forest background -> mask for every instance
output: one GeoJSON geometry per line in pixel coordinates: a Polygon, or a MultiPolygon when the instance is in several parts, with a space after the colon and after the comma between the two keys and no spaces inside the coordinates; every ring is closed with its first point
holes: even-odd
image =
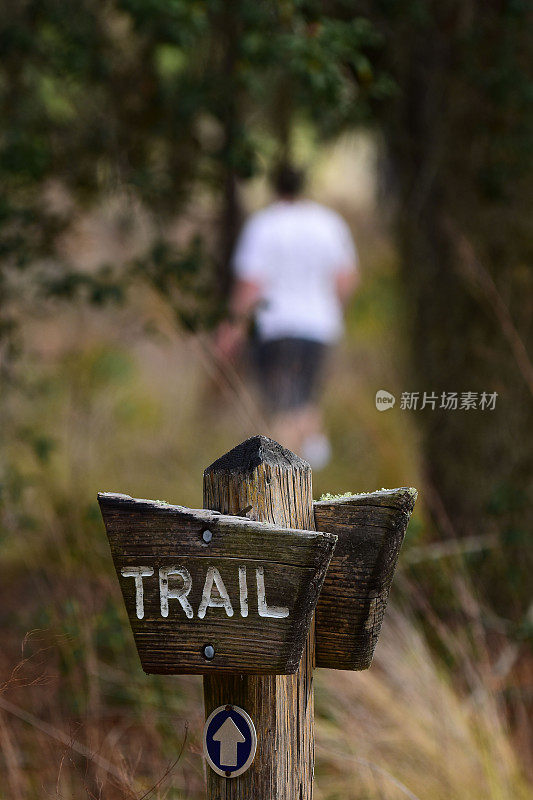
{"type": "Polygon", "coordinates": [[[203,791],[201,682],[194,678],[145,677],[137,661],[96,503],[98,489],[201,506],[201,471],[220,454],[265,426],[244,372],[218,361],[212,332],[226,311],[232,248],[245,215],[269,201],[266,177],[279,158],[293,158],[309,170],[309,195],[338,209],[350,223],[360,252],[362,285],[347,313],[347,335],[328,376],[324,410],[335,458],[314,480],[315,494],[414,485],[421,492],[406,541],[374,665],[366,674],[318,672],[316,797],[325,800],[526,798],[531,781],[531,576],[533,369],[531,358],[533,311],[532,271],[533,100],[531,4],[522,0],[378,0],[372,3],[337,0],[203,0],[5,0],[0,21],[0,431],[1,612],[0,789],[1,798],[201,798],[203,791]],[[441,393],[498,393],[494,409],[440,409],[441,393]],[[374,398],[380,388],[396,395],[395,409],[378,413],[374,398]],[[401,396],[420,392],[417,409],[401,408],[401,396]],[[422,408],[424,391],[439,400],[422,408]]]}

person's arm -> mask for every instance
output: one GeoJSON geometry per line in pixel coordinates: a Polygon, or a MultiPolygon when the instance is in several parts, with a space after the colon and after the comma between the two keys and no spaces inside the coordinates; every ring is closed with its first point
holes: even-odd
{"type": "Polygon", "coordinates": [[[332,267],[334,275],[335,287],[339,301],[344,308],[359,286],[360,278],[357,250],[349,227],[345,220],[338,214],[334,214],[331,220],[332,228],[332,267]]]}
{"type": "Polygon", "coordinates": [[[250,317],[260,299],[261,289],[259,282],[246,279],[237,279],[234,286],[230,302],[230,313],[234,319],[244,318],[246,319],[250,317]]]}
{"type": "Polygon", "coordinates": [[[339,270],[336,275],[336,289],[338,297],[344,308],[347,305],[349,301],[354,294],[358,287],[360,282],[360,274],[354,262],[349,267],[339,270]]]}
{"type": "Polygon", "coordinates": [[[261,286],[256,282],[243,279],[237,279],[232,292],[229,305],[229,318],[223,321],[218,328],[216,342],[217,351],[221,357],[228,359],[233,358],[241,347],[246,337],[250,319],[255,308],[260,299],[261,293],[261,286]]]}
{"type": "Polygon", "coordinates": [[[244,342],[249,328],[250,319],[262,296],[265,279],[265,264],[267,244],[265,240],[265,231],[261,216],[253,215],[245,224],[238,240],[232,260],[232,264],[235,280],[229,301],[229,317],[221,323],[217,332],[216,344],[219,355],[223,358],[229,359],[236,355],[244,342]]]}

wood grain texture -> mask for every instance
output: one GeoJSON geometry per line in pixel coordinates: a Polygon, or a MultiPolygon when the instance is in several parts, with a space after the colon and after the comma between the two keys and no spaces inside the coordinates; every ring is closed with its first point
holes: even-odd
{"type": "MultiPolygon", "coordinates": [[[[203,678],[206,717],[218,706],[233,702],[245,709],[255,722],[258,741],[256,758],[249,770],[238,778],[228,779],[218,776],[208,768],[207,773],[208,800],[311,800],[314,762],[314,708],[313,697],[314,631],[312,625],[298,671],[292,676],[217,676],[213,674],[203,678]]],[[[204,505],[225,513],[236,513],[251,506],[247,514],[249,518],[282,526],[314,530],[312,497],[311,470],[308,464],[266,437],[253,437],[214,463],[204,472],[204,505]]]]}
{"type": "Polygon", "coordinates": [[[339,537],[319,599],[316,614],[316,663],[318,667],[353,670],[365,669],[370,666],[381,627],[390,589],[400,550],[417,495],[416,489],[401,488],[331,500],[318,501],[314,503],[315,521],[318,530],[334,533],[339,537]]]}
{"type": "MultiPolygon", "coordinates": [[[[336,540],[336,536],[300,530],[289,530],[244,518],[112,494],[99,494],[99,500],[117,573],[142,666],[145,672],[160,674],[205,674],[212,671],[260,674],[285,674],[295,672],[300,661],[318,597],[336,540]],[[192,582],[185,599],[186,611],[177,598],[169,597],[166,603],[167,616],[162,615],[159,569],[170,568],[185,569],[192,582]],[[207,572],[213,568],[217,570],[228,595],[229,607],[204,607],[202,619],[200,611],[207,572]],[[134,578],[124,576],[121,570],[139,566],[152,570],[153,575],[143,577],[142,619],[136,614],[138,594],[134,578]],[[239,569],[245,570],[247,617],[241,614],[241,591],[239,569]],[[265,617],[272,607],[283,607],[289,614],[283,618],[265,617]],[[202,651],[206,644],[212,645],[216,655],[208,661],[202,651]],[[201,536],[208,529],[212,537],[207,543],[201,536]],[[255,572],[261,570],[260,584],[255,572]]],[[[183,576],[162,577],[170,592],[184,586],[183,576]]],[[[215,587],[213,593],[216,600],[221,596],[215,587]]]]}

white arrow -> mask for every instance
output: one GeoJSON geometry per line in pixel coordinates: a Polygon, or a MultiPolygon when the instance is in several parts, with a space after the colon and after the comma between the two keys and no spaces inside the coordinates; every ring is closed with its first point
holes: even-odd
{"type": "Polygon", "coordinates": [[[245,738],[231,717],[228,717],[212,737],[214,741],[220,742],[220,753],[219,760],[220,764],[228,767],[237,766],[237,744],[245,742],[245,738]]]}

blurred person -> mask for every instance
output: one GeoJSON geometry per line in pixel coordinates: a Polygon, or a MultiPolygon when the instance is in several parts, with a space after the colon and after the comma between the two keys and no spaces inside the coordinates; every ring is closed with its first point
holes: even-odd
{"type": "Polygon", "coordinates": [[[233,259],[235,282],[229,305],[230,317],[219,326],[217,341],[218,351],[225,359],[234,357],[245,341],[253,317],[255,340],[254,353],[262,402],[272,422],[272,435],[276,440],[303,456],[318,470],[329,461],[331,449],[324,430],[318,401],[321,381],[328,352],[343,333],[343,307],[354,292],[358,281],[357,252],[348,226],[342,217],[331,209],[302,197],[304,173],[287,164],[282,164],[274,174],[273,183],[278,198],[267,207],[251,216],[244,226],[236,246],[233,259]]]}

